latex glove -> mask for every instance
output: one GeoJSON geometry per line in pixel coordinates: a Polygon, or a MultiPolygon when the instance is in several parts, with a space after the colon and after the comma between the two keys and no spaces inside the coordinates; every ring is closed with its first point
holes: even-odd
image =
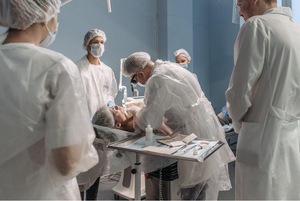
{"type": "Polygon", "coordinates": [[[109,101],[107,104],[108,107],[114,107],[115,105],[114,101],[109,101]]]}

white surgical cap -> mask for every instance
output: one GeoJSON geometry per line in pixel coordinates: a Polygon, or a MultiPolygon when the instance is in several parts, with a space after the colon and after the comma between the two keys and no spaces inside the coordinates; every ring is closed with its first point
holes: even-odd
{"type": "Polygon", "coordinates": [[[83,45],[83,47],[85,50],[91,40],[94,38],[99,36],[103,38],[104,42],[105,43],[107,39],[106,36],[105,32],[99,29],[92,29],[88,31],[85,35],[83,45]]]}
{"type": "Polygon", "coordinates": [[[60,12],[60,7],[71,0],[0,0],[0,26],[12,28],[22,30],[24,30],[31,26],[32,24],[37,23],[47,22],[51,19],[58,13],[60,12]]]}
{"type": "Polygon", "coordinates": [[[175,51],[174,54],[174,56],[175,60],[177,56],[182,55],[186,57],[190,62],[191,60],[191,58],[188,52],[184,49],[179,49],[175,51]]]}
{"type": "Polygon", "coordinates": [[[109,109],[106,105],[99,107],[95,114],[94,115],[92,119],[92,123],[101,126],[113,128],[115,124],[115,123],[113,115],[109,109]]]}
{"type": "Polygon", "coordinates": [[[144,52],[136,52],[132,54],[125,60],[123,68],[123,75],[129,77],[130,77],[133,75],[138,71],[144,68],[151,59],[150,55],[148,53],[144,52]]]}

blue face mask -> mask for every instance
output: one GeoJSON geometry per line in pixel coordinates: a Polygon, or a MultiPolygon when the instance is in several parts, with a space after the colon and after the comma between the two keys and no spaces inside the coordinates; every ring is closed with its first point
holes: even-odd
{"type": "Polygon", "coordinates": [[[188,64],[186,63],[180,63],[181,67],[185,68],[186,70],[188,68],[188,64]]]}
{"type": "MultiPolygon", "coordinates": [[[[48,34],[47,36],[40,44],[41,47],[47,47],[51,45],[55,40],[56,39],[57,31],[53,32],[51,32],[48,28],[46,24],[47,31],[48,29],[48,34]]],[[[57,26],[56,30],[58,30],[58,25],[59,25],[57,22],[57,26]]]]}

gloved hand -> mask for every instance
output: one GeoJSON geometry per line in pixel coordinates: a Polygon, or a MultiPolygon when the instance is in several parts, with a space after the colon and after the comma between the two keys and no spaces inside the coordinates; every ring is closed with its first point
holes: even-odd
{"type": "Polygon", "coordinates": [[[223,118],[229,116],[228,113],[227,107],[225,105],[223,108],[222,106],[221,113],[222,111],[222,116],[223,118]]]}
{"type": "Polygon", "coordinates": [[[107,104],[108,107],[114,107],[115,105],[114,101],[109,101],[107,104]]]}

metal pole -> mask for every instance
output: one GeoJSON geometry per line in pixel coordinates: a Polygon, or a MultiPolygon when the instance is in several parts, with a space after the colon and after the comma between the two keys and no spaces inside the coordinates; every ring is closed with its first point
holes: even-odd
{"type": "Polygon", "coordinates": [[[141,199],[141,171],[140,154],[138,153],[136,153],[136,157],[135,170],[136,170],[135,175],[135,200],[140,201],[141,199]]]}

